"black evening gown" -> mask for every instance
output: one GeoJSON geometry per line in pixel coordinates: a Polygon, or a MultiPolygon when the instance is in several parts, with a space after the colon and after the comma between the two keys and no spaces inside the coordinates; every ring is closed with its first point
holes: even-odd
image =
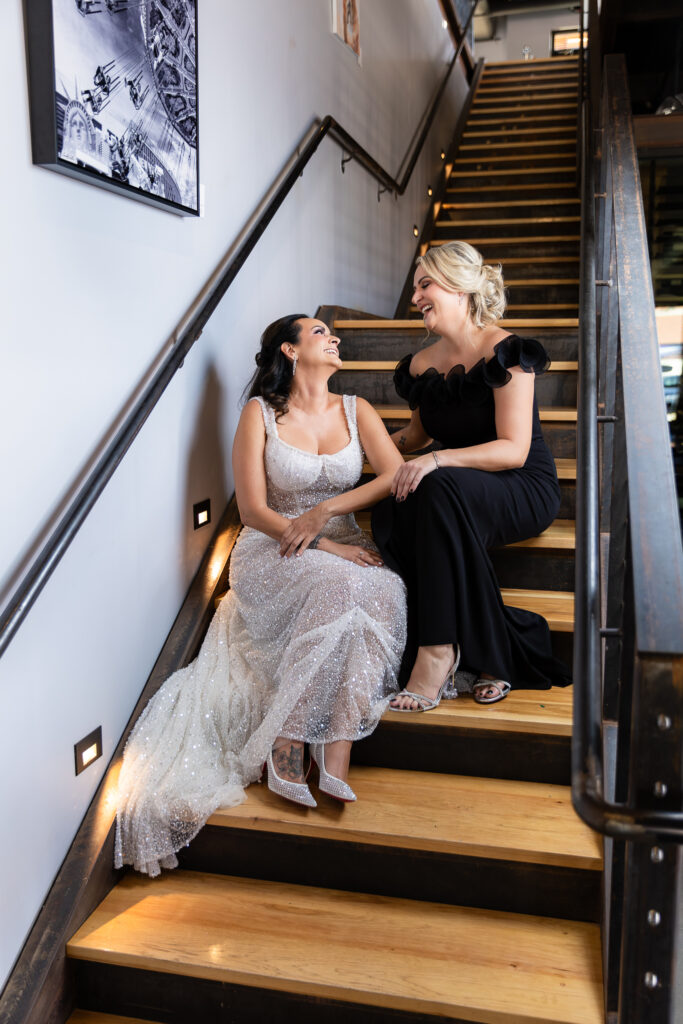
{"type": "MultiPolygon", "coordinates": [[[[488,673],[510,682],[513,687],[543,689],[571,682],[567,668],[552,655],[549,627],[545,619],[538,614],[504,605],[488,549],[539,535],[559,513],[560,493],[554,461],[543,439],[537,405],[534,398],[532,437],[528,458],[522,468],[494,472],[468,468],[440,467],[423,478],[414,492],[399,504],[391,496],[374,507],[372,519],[373,534],[386,563],[403,577],[408,589],[408,642],[399,679],[404,686],[412,667],[418,646],[451,643],[461,645],[461,669],[488,673]]],[[[397,393],[419,412],[425,431],[444,448],[463,448],[496,440],[493,388],[504,387],[511,378],[508,367],[519,366],[526,372],[544,373],[550,362],[540,342],[510,334],[495,346],[494,355],[465,372],[463,366],[454,366],[446,377],[432,367],[415,378],[409,372],[412,353],[400,360],[394,378],[397,393]]]]}

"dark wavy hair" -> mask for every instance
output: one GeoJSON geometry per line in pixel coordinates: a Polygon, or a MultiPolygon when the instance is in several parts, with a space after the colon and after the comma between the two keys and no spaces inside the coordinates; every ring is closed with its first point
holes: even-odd
{"type": "Polygon", "coordinates": [[[280,318],[269,325],[262,334],[260,341],[260,349],[255,358],[257,370],[245,390],[246,398],[263,397],[276,411],[276,417],[279,418],[287,412],[293,374],[291,362],[280,349],[285,342],[295,346],[299,343],[300,327],[299,321],[308,318],[308,314],[292,314],[280,318]]]}

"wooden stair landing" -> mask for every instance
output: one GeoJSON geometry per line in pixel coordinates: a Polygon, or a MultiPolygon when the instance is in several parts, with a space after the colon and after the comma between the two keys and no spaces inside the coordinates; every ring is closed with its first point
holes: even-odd
{"type": "Polygon", "coordinates": [[[218,810],[209,821],[209,825],[262,831],[464,856],[594,870],[602,869],[602,844],[599,837],[580,821],[572,809],[570,788],[544,784],[352,765],[349,780],[359,800],[345,807],[321,794],[317,809],[306,809],[284,801],[262,784],[251,785],[247,792],[247,801],[239,806],[218,810]]]}
{"type": "Polygon", "coordinates": [[[491,1024],[603,1024],[599,930],[587,923],[506,913],[195,872],[176,871],[150,885],[149,880],[129,875],[112,891],[68,944],[68,953],[73,959],[117,964],[187,979],[204,979],[328,999],[491,1024]]]}

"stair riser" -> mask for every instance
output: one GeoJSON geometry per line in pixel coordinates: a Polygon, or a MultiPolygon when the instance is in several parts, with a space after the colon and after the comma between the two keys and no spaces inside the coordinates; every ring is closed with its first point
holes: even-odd
{"type": "Polygon", "coordinates": [[[555,552],[540,549],[510,547],[502,550],[492,550],[490,554],[499,584],[503,588],[514,588],[573,591],[574,585],[575,560],[573,551],[555,552]]]}
{"type": "Polygon", "coordinates": [[[465,188],[453,181],[445,196],[445,202],[485,202],[488,198],[492,201],[515,200],[528,200],[532,207],[537,199],[552,198],[570,198],[576,196],[576,188],[572,179],[569,187],[560,186],[556,183],[550,183],[538,185],[532,188],[525,186],[522,180],[511,183],[512,187],[502,190],[497,186],[485,191],[480,187],[465,188]]]}
{"type": "MultiPolygon", "coordinates": [[[[517,217],[518,223],[489,223],[463,224],[456,221],[443,225],[440,218],[438,225],[434,229],[432,238],[436,240],[451,240],[461,238],[476,237],[480,239],[529,236],[536,237],[577,235],[581,229],[578,221],[544,221],[529,223],[517,217]]],[[[500,220],[514,219],[501,215],[500,220]]],[[[494,220],[492,216],[485,220],[494,220]]],[[[545,215],[540,214],[539,218],[545,215]]]]}
{"type": "Polygon", "coordinates": [[[576,158],[576,140],[570,140],[552,147],[530,148],[526,150],[500,148],[494,145],[483,145],[477,150],[468,150],[460,152],[454,166],[456,171],[473,169],[475,165],[477,170],[488,169],[520,168],[541,169],[566,163],[576,158]]]}
{"type": "Polygon", "coordinates": [[[343,842],[208,825],[179,856],[181,868],[217,874],[235,875],[303,885],[330,886],[344,891],[373,892],[383,896],[414,899],[516,913],[524,913],[596,922],[599,914],[599,872],[508,861],[442,854],[352,842],[343,842]]]}
{"type": "MultiPolygon", "coordinates": [[[[497,205],[493,207],[454,209],[442,206],[439,215],[439,221],[452,221],[456,223],[463,220],[486,220],[498,218],[509,219],[524,219],[545,216],[557,217],[562,216],[577,216],[580,212],[578,203],[574,202],[545,204],[540,206],[537,201],[530,201],[523,206],[509,205],[497,205]]],[[[491,201],[497,204],[505,203],[506,196],[498,195],[489,197],[491,201]]],[[[475,201],[486,202],[485,197],[481,196],[475,201]]],[[[546,197],[535,197],[537,199],[546,197]]]]}
{"type": "Polygon", "coordinates": [[[485,172],[490,175],[499,178],[517,171],[516,177],[521,177],[525,180],[538,173],[552,172],[555,168],[569,168],[564,174],[562,180],[568,180],[572,178],[573,168],[575,161],[575,149],[569,149],[558,154],[544,154],[514,155],[513,158],[499,161],[486,154],[459,159],[454,165],[452,177],[461,174],[472,174],[476,172],[485,172]]]}
{"type": "Polygon", "coordinates": [[[564,113],[560,116],[551,114],[545,115],[537,112],[536,115],[512,113],[486,116],[482,114],[477,116],[470,115],[467,125],[467,131],[474,131],[493,132],[500,131],[515,132],[520,129],[531,130],[552,128],[561,131],[570,130],[576,139],[578,129],[577,122],[573,115],[564,113]]]}
{"type": "Polygon", "coordinates": [[[529,65],[512,69],[503,69],[499,67],[484,68],[481,81],[488,85],[499,80],[504,84],[519,84],[517,80],[538,82],[547,79],[554,83],[563,80],[569,81],[576,85],[578,78],[578,71],[575,67],[570,70],[552,68],[552,67],[533,69],[529,65]]]}
{"type": "MultiPolygon", "coordinates": [[[[416,352],[434,340],[434,336],[427,338],[425,329],[419,320],[419,326],[414,330],[376,330],[344,330],[335,332],[340,339],[340,352],[343,360],[398,360],[409,352],[416,352]]],[[[543,344],[551,359],[567,361],[576,360],[578,347],[576,331],[557,331],[545,328],[534,329],[534,336],[543,344]]],[[[529,332],[525,327],[519,331],[525,335],[529,332]]]]}
{"type": "MultiPolygon", "coordinates": [[[[558,124],[554,126],[540,124],[536,130],[529,126],[522,131],[519,127],[511,127],[491,125],[481,125],[477,126],[473,123],[469,127],[463,138],[463,146],[500,147],[501,153],[506,151],[509,144],[541,142],[545,145],[552,140],[557,140],[563,143],[572,142],[576,145],[576,126],[571,123],[558,124]],[[468,133],[485,133],[473,135],[468,133]]],[[[460,154],[464,155],[471,150],[460,148],[460,154]]]]}
{"type": "MultiPolygon", "coordinates": [[[[532,242],[526,241],[522,238],[501,240],[503,236],[499,236],[497,240],[491,241],[477,234],[475,229],[469,233],[468,238],[477,238],[476,246],[486,261],[499,260],[509,257],[527,257],[531,267],[535,258],[543,256],[578,256],[578,241],[572,240],[567,241],[547,240],[532,242]]],[[[572,235],[579,232],[571,232],[572,235]]]]}
{"type": "MultiPolygon", "coordinates": [[[[463,728],[431,729],[422,721],[419,727],[411,723],[411,715],[396,715],[400,722],[382,723],[370,737],[355,744],[353,750],[353,763],[378,767],[401,768],[407,770],[429,770],[440,773],[565,785],[571,785],[571,738],[463,728]]],[[[554,645],[555,652],[567,663],[567,654],[571,655],[571,642],[554,645]]]]}
{"type": "MultiPolygon", "coordinates": [[[[542,431],[544,439],[554,458],[576,458],[576,423],[542,423],[542,431]]],[[[568,510],[573,510],[575,506],[573,494],[576,486],[566,481],[560,481],[561,489],[569,495],[563,502],[560,518],[574,518],[573,511],[570,515],[568,510]]],[[[385,419],[384,423],[390,433],[394,432],[406,426],[407,420],[385,419]]]]}
{"type": "MultiPolygon", "coordinates": [[[[330,391],[337,394],[349,393],[364,397],[373,404],[389,405],[398,401],[391,371],[345,371],[341,370],[329,382],[330,391]]],[[[536,378],[536,394],[539,405],[544,406],[557,405],[567,407],[575,406],[577,389],[576,372],[555,372],[551,370],[536,378]]]]}
{"type": "Polygon", "coordinates": [[[523,175],[509,173],[509,169],[498,168],[502,173],[492,174],[488,171],[477,174],[472,174],[470,169],[463,167],[449,179],[451,186],[459,188],[475,189],[485,186],[500,186],[514,184],[522,180],[527,184],[541,183],[545,184],[570,182],[576,180],[571,158],[552,165],[564,169],[557,171],[548,171],[531,169],[523,175]]]}
{"type": "MultiPolygon", "coordinates": [[[[73,967],[79,992],[79,1006],[84,1009],[128,1016],[166,1024],[289,1024],[395,1024],[432,1024],[444,1018],[286,993],[257,987],[236,985],[172,973],[156,972],[74,960],[73,967]]],[[[472,1020],[448,1017],[448,1024],[477,1024],[472,1020]]],[[[273,956],[278,952],[273,942],[273,956]]]]}

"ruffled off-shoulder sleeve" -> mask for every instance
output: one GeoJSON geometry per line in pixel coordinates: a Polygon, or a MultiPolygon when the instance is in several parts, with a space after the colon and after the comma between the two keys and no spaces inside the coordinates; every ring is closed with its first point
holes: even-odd
{"type": "Polygon", "coordinates": [[[399,361],[394,372],[394,383],[397,394],[402,398],[410,403],[416,379],[410,375],[409,368],[414,354],[409,353],[399,361]]]}
{"type": "Polygon", "coordinates": [[[516,335],[511,335],[501,340],[495,347],[493,357],[483,365],[483,377],[485,382],[489,387],[496,388],[503,386],[512,378],[508,368],[519,366],[526,372],[539,375],[545,372],[550,364],[550,360],[545,349],[541,343],[531,338],[523,338],[516,335]]]}

